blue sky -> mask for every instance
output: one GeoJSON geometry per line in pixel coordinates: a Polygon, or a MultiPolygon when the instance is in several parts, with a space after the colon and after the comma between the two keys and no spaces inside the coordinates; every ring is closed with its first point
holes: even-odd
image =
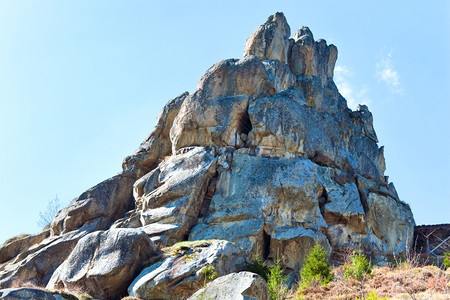
{"type": "Polygon", "coordinates": [[[309,26],[316,39],[322,38],[336,45],[339,51],[335,79],[343,95],[353,107],[358,103],[367,103],[374,116],[374,123],[381,145],[385,146],[387,173],[395,184],[401,198],[411,205],[417,224],[450,223],[450,1],[364,1],[276,1],[212,1],[32,1],[0,0],[0,242],[16,234],[37,232],[38,214],[56,194],[66,204],[85,190],[120,171],[122,159],[133,152],[154,127],[157,115],[166,102],[185,91],[193,92],[202,74],[214,63],[222,59],[242,57],[246,37],[270,15],[280,10],[286,14],[293,35],[300,26],[309,26]]]}

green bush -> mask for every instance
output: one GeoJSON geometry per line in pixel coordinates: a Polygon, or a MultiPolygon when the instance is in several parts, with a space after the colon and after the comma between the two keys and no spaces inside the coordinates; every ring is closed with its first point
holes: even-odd
{"type": "Polygon", "coordinates": [[[257,274],[264,278],[264,279],[267,283],[268,280],[269,270],[269,268],[266,264],[261,258],[260,255],[256,255],[251,263],[246,266],[246,270],[257,274]]]}
{"type": "Polygon", "coordinates": [[[331,269],[331,265],[327,261],[326,252],[320,244],[316,244],[308,255],[305,260],[304,265],[300,272],[302,282],[300,288],[305,288],[315,282],[325,285],[329,283],[332,279],[331,269]]]}
{"type": "Polygon", "coordinates": [[[343,268],[344,272],[344,278],[353,278],[357,280],[359,280],[363,279],[366,274],[370,274],[372,270],[372,267],[370,263],[367,259],[365,255],[360,251],[355,251],[350,257],[350,262],[344,264],[343,268]]]}
{"type": "Polygon", "coordinates": [[[445,268],[450,268],[450,252],[446,253],[445,252],[445,256],[443,262],[445,268]]]}
{"type": "Polygon", "coordinates": [[[269,267],[268,278],[268,287],[270,295],[270,300],[281,300],[286,299],[288,290],[286,284],[288,277],[284,275],[284,271],[281,265],[281,260],[275,260],[275,264],[269,267]]]}
{"type": "Polygon", "coordinates": [[[211,281],[219,277],[219,275],[216,270],[214,266],[210,265],[211,266],[204,267],[204,268],[200,270],[200,276],[201,274],[204,278],[204,283],[203,285],[205,286],[207,282],[211,281]]]}

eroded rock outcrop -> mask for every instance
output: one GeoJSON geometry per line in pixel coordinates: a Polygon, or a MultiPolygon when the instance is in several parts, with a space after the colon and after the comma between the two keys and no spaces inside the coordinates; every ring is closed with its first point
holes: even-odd
{"type": "Polygon", "coordinates": [[[183,243],[166,250],[168,253],[168,257],[161,261],[144,269],[128,288],[129,294],[144,299],[180,299],[188,297],[203,286],[208,280],[208,275],[221,276],[242,270],[247,262],[245,258],[245,252],[234,244],[226,241],[213,240],[188,243],[183,243]]]}
{"type": "MultiPolygon", "coordinates": [[[[129,284],[128,293],[141,297],[171,299],[190,296],[201,286],[203,270],[210,265],[221,275],[239,271],[245,261],[256,254],[269,260],[281,258],[286,268],[297,272],[314,243],[321,243],[329,255],[356,245],[377,256],[405,251],[412,241],[414,221],[410,207],[400,200],[394,186],[385,175],[384,148],[379,146],[373,123],[373,117],[367,106],[361,105],[352,112],[332,80],[338,49],[324,40],[315,40],[311,31],[303,26],[290,39],[290,29],[283,14],[278,12],[256,29],[246,42],[243,58],[224,60],[212,66],[202,77],[194,94],[185,93],[168,102],[159,115],[155,129],[136,151],[123,161],[123,172],[93,187],[72,201],[68,207],[59,212],[45,233],[12,241],[0,247],[0,288],[10,287],[14,280],[33,281],[38,285],[70,288],[76,284],[103,298],[112,298],[122,295],[129,284]],[[213,242],[202,242],[179,253],[168,253],[157,262],[153,262],[159,250],[185,240],[222,240],[213,242]]],[[[229,292],[244,296],[260,282],[251,275],[240,273],[214,281],[225,286],[241,275],[249,279],[247,287],[229,292]]]]}

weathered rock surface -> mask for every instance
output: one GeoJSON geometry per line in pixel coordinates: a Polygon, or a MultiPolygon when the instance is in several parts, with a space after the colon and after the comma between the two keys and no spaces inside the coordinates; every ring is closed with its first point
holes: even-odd
{"type": "Polygon", "coordinates": [[[103,230],[107,228],[116,220],[121,217],[134,205],[134,201],[132,197],[132,190],[135,179],[133,176],[123,173],[106,180],[88,190],[72,201],[69,206],[59,211],[51,224],[51,229],[52,235],[58,235],[78,229],[88,223],[95,224],[95,230],[103,230]]]}
{"type": "Polygon", "coordinates": [[[327,45],[326,41],[322,39],[315,41],[312,33],[308,27],[302,27],[294,34],[294,42],[292,46],[289,61],[290,68],[295,75],[306,76],[318,76],[324,84],[328,79],[332,79],[334,72],[334,68],[337,57],[337,48],[333,45],[327,45]]]}
{"type": "Polygon", "coordinates": [[[207,98],[216,98],[240,95],[246,95],[250,97],[258,97],[272,95],[282,91],[295,84],[295,78],[288,66],[277,61],[262,61],[258,58],[254,56],[247,56],[240,60],[234,59],[225,60],[217,63],[207,70],[200,80],[197,89],[203,92],[203,97],[207,98]]]}
{"type": "Polygon", "coordinates": [[[76,245],[79,239],[86,235],[92,229],[87,225],[77,230],[59,236],[49,237],[39,242],[38,241],[21,252],[13,258],[1,264],[0,265],[0,288],[5,288],[10,286],[16,282],[29,282],[38,286],[45,286],[56,269],[70,254],[76,245]]]}
{"type": "Polygon", "coordinates": [[[41,289],[28,287],[24,287],[20,288],[12,288],[0,290],[0,299],[5,300],[37,300],[35,299],[44,300],[78,300],[78,298],[72,295],[67,294],[63,293],[46,291],[41,289]]]}
{"type": "Polygon", "coordinates": [[[247,40],[245,45],[244,56],[254,55],[262,60],[272,59],[276,59],[286,64],[288,57],[290,28],[283,13],[277,13],[269,17],[264,24],[257,28],[250,36],[247,40]]]}
{"type": "Polygon", "coordinates": [[[144,269],[128,288],[129,295],[145,299],[181,299],[190,296],[207,282],[206,273],[206,268],[214,268],[209,272],[215,272],[220,276],[241,270],[246,263],[245,254],[240,248],[229,242],[228,241],[206,241],[187,243],[171,248],[167,258],[149,267],[144,269]]]}
{"type": "Polygon", "coordinates": [[[270,297],[266,281],[260,276],[250,272],[241,272],[237,273],[233,273],[220,277],[209,283],[204,287],[187,299],[190,300],[198,300],[202,299],[219,300],[242,300],[246,299],[261,300],[269,300],[270,297]]]}
{"type": "Polygon", "coordinates": [[[102,299],[117,299],[121,296],[125,296],[127,287],[140,270],[144,266],[157,258],[159,254],[157,249],[142,229],[111,229],[107,231],[97,231],[89,234],[80,240],[66,261],[59,266],[48,283],[47,288],[54,289],[59,289],[64,288],[69,290],[80,288],[80,287],[94,297],[102,299]]]}
{"type": "Polygon", "coordinates": [[[184,147],[193,145],[209,147],[212,146],[230,146],[234,147],[243,146],[245,139],[241,135],[249,133],[247,112],[248,106],[248,96],[244,95],[225,97],[221,98],[205,99],[202,92],[197,92],[189,97],[185,100],[170,132],[170,136],[174,152],[179,149],[184,147]]]}
{"type": "MultiPolygon", "coordinates": [[[[304,258],[315,243],[321,243],[330,255],[351,246],[359,246],[376,256],[404,252],[412,243],[414,220],[410,207],[401,201],[394,186],[385,174],[384,148],[379,146],[373,123],[373,117],[367,106],[361,105],[351,112],[332,79],[338,50],[324,40],[315,40],[309,28],[301,27],[290,40],[290,29],[283,14],[278,12],[256,29],[246,42],[243,58],[224,60],[214,65],[201,77],[196,91],[191,94],[185,93],[168,102],[159,115],[155,129],[133,154],[124,159],[122,173],[104,181],[85,192],[57,214],[48,230],[38,235],[19,238],[0,247],[0,288],[10,287],[13,281],[33,281],[36,285],[69,288],[79,286],[104,299],[118,297],[124,294],[127,286],[130,294],[149,299],[157,298],[164,299],[188,297],[205,283],[203,271],[212,266],[220,276],[239,271],[244,262],[256,254],[267,260],[281,259],[286,268],[296,271],[302,266],[304,258]],[[158,262],[151,261],[161,248],[183,241],[222,239],[222,242],[203,242],[167,256],[158,262]]],[[[228,290],[238,297],[250,297],[242,291],[257,292],[258,280],[239,273],[224,279],[230,282],[244,275],[247,287],[228,290]]]]}
{"type": "Polygon", "coordinates": [[[174,120],[178,113],[183,102],[190,94],[186,92],[171,100],[164,106],[159,115],[154,129],[145,141],[141,143],[141,144],[134,154],[125,158],[123,162],[123,169],[129,173],[135,173],[138,179],[153,169],[162,161],[164,157],[171,154],[172,147],[169,135],[174,120]]]}
{"type": "Polygon", "coordinates": [[[131,217],[117,221],[112,227],[142,227],[158,245],[168,246],[180,241],[185,240],[191,227],[196,223],[202,208],[202,204],[208,192],[208,188],[216,172],[216,150],[200,147],[184,148],[180,153],[165,160],[156,168],[135,182],[134,187],[134,196],[136,200],[137,210],[131,217]],[[196,187],[191,189],[186,187],[196,187]]]}
{"type": "Polygon", "coordinates": [[[25,235],[5,242],[0,248],[0,264],[6,262],[15,257],[18,253],[22,253],[28,249],[32,246],[41,242],[50,234],[48,230],[34,235],[25,235]]]}

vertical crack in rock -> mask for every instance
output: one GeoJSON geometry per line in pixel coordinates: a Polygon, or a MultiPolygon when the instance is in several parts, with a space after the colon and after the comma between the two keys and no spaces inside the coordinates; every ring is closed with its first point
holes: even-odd
{"type": "Polygon", "coordinates": [[[319,197],[318,198],[319,207],[321,212],[322,216],[324,216],[324,208],[325,204],[329,203],[328,195],[327,190],[323,187],[322,186],[322,191],[319,197]]]}
{"type": "Polygon", "coordinates": [[[218,177],[218,172],[216,172],[207,185],[207,188],[201,204],[198,216],[199,219],[203,218],[207,216],[209,212],[209,208],[214,194],[216,189],[216,185],[218,177]]]}
{"type": "Polygon", "coordinates": [[[237,135],[236,140],[236,147],[239,148],[245,147],[246,145],[247,138],[250,132],[253,128],[248,111],[248,107],[247,110],[241,114],[236,132],[237,135]]]}
{"type": "Polygon", "coordinates": [[[261,252],[262,260],[265,261],[269,256],[270,252],[270,248],[271,236],[268,234],[267,234],[265,230],[263,230],[262,235],[262,254],[261,252]]]}
{"type": "Polygon", "coordinates": [[[367,202],[367,198],[365,194],[362,189],[361,185],[358,180],[356,176],[355,178],[355,181],[359,195],[360,200],[363,207],[364,213],[364,215],[368,215],[367,214],[369,210],[369,206],[367,202]]]}

